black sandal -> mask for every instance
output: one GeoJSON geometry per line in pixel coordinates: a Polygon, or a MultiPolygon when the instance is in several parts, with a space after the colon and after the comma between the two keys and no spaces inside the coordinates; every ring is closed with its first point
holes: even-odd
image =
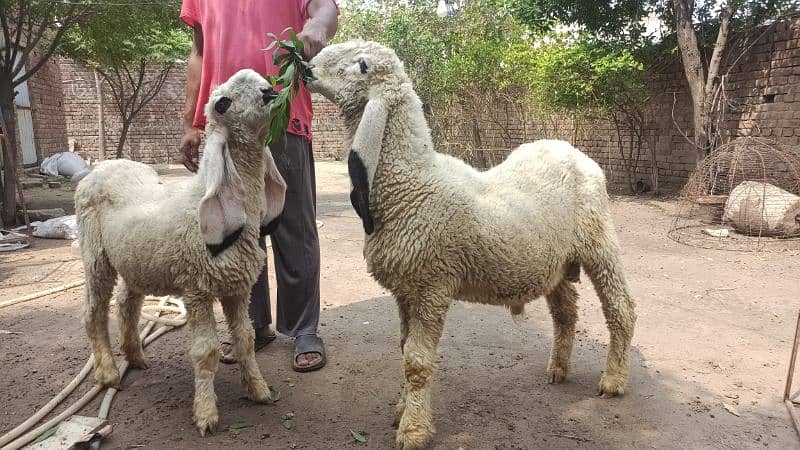
{"type": "Polygon", "coordinates": [[[295,338],[294,345],[293,370],[297,372],[308,372],[317,370],[325,366],[327,361],[326,356],[326,352],[324,344],[321,338],[315,335],[303,335],[295,338]],[[318,353],[321,355],[321,359],[317,362],[309,366],[301,366],[297,364],[297,358],[301,355],[309,353],[318,353]]]}
{"type": "MultiPolygon", "coordinates": [[[[262,349],[277,338],[275,331],[270,330],[268,334],[264,336],[256,334],[254,344],[254,351],[258,351],[262,349]]],[[[227,364],[232,364],[238,361],[233,353],[233,349],[230,353],[224,354],[220,349],[220,362],[227,364]]],[[[233,345],[229,338],[221,341],[219,345],[227,344],[232,348],[233,345]]]]}

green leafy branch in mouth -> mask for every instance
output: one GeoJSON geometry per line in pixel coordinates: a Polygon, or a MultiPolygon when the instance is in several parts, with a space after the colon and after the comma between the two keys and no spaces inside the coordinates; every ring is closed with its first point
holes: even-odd
{"type": "Polygon", "coordinates": [[[274,41],[264,50],[268,51],[272,50],[273,63],[279,68],[278,76],[265,76],[266,80],[274,87],[281,86],[283,87],[269,105],[271,116],[267,145],[276,142],[286,133],[290,118],[290,104],[299,89],[301,83],[305,83],[314,79],[307,62],[303,59],[304,45],[291,27],[284,29],[281,35],[289,34],[290,39],[282,40],[272,32],[266,35],[274,41]]]}

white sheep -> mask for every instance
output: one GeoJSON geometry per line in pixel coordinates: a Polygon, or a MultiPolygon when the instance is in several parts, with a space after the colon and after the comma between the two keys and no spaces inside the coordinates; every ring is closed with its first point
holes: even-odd
{"type": "Polygon", "coordinates": [[[507,306],[515,316],[522,313],[526,303],[545,295],[553,319],[554,339],[547,370],[548,382],[563,382],[569,368],[577,317],[577,292],[573,284],[583,267],[590,277],[601,300],[611,339],[606,369],[599,382],[599,393],[607,397],[623,393],[629,371],[628,352],[635,324],[634,302],[625,283],[603,172],[590,158],[563,141],[544,140],[520,146],[501,164],[482,173],[454,157],[435,152],[422,107],[400,60],[392,50],[373,42],[353,41],[327,47],[310,62],[315,80],[308,87],[335,102],[341,110],[347,129],[352,202],[365,228],[364,254],[372,276],[395,296],[400,312],[405,385],[397,406],[397,447],[407,449],[424,447],[434,432],[431,415],[429,380],[435,371],[437,346],[450,302],[457,300],[507,306]]]}
{"type": "Polygon", "coordinates": [[[184,297],[192,340],[190,354],[195,370],[194,422],[202,435],[215,430],[218,418],[213,382],[218,363],[218,343],[213,308],[214,297],[219,297],[229,325],[240,364],[242,383],[253,401],[262,402],[270,401],[270,389],[261,374],[254,355],[254,332],[248,316],[249,292],[265,262],[265,250],[259,243],[259,237],[270,231],[283,209],[285,184],[265,144],[269,115],[268,104],[274,97],[274,92],[264,78],[253,70],[242,70],[214,90],[206,107],[208,122],[206,143],[198,174],[180,183],[162,185],[156,172],[147,165],[126,160],[103,161],[78,184],[75,197],[81,252],[86,278],[84,322],[95,358],[94,371],[96,380],[104,386],[118,383],[119,373],[111,353],[108,329],[108,307],[118,275],[116,298],[122,351],[132,367],[145,368],[146,364],[137,330],[144,295],[173,295],[184,297]]]}

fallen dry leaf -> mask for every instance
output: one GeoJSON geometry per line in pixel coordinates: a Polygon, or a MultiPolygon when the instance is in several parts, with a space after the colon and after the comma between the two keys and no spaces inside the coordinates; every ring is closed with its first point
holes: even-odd
{"type": "Polygon", "coordinates": [[[727,404],[728,403],[723,403],[723,405],[724,409],[730,413],[735,416],[740,417],[740,413],[736,410],[736,408],[731,405],[727,404]]]}

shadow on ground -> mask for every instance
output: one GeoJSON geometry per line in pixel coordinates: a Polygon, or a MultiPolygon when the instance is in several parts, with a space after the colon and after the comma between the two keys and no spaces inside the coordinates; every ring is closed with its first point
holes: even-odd
{"type": "MultiPolygon", "coordinates": [[[[551,328],[545,306],[540,302],[531,305],[528,320],[517,326],[504,309],[480,305],[457,304],[451,309],[440,348],[439,371],[434,379],[433,402],[438,433],[432,448],[499,448],[721,448],[764,447],[789,448],[794,438],[785,420],[755,409],[742,419],[719,411],[706,401],[713,394],[695,389],[687,396],[686,387],[671,371],[652,369],[635,345],[631,353],[632,372],[627,395],[605,400],[594,396],[606,355],[607,339],[597,340],[578,330],[571,375],[563,385],[547,385],[544,374],[550,346],[551,328]]],[[[282,337],[257,356],[269,383],[282,392],[282,399],[274,405],[257,405],[244,398],[236,366],[221,365],[216,380],[221,429],[213,437],[201,438],[191,426],[193,379],[187,352],[189,334],[183,329],[169,333],[146,350],[151,368],[129,373],[111,411],[114,431],[107,448],[196,448],[202,446],[242,448],[264,445],[274,448],[333,448],[356,447],[349,430],[367,432],[368,448],[387,448],[393,446],[392,416],[402,377],[395,306],[391,297],[379,297],[323,311],[321,332],[328,344],[329,364],[323,371],[301,375],[290,371],[291,342],[282,337]],[[280,423],[286,413],[294,413],[296,428],[287,431],[280,423]],[[253,426],[236,430],[225,429],[236,421],[253,426]]],[[[68,381],[89,352],[77,319],[58,329],[41,327],[39,322],[63,323],[63,317],[79,317],[78,301],[56,306],[13,307],[0,318],[0,329],[23,330],[23,334],[3,336],[2,364],[6,375],[0,383],[0,403],[9,404],[27,400],[28,407],[2,411],[0,430],[9,430],[68,381]],[[50,361],[32,372],[31,357],[50,361]]],[[[84,414],[97,410],[97,400],[84,414]]]]}

